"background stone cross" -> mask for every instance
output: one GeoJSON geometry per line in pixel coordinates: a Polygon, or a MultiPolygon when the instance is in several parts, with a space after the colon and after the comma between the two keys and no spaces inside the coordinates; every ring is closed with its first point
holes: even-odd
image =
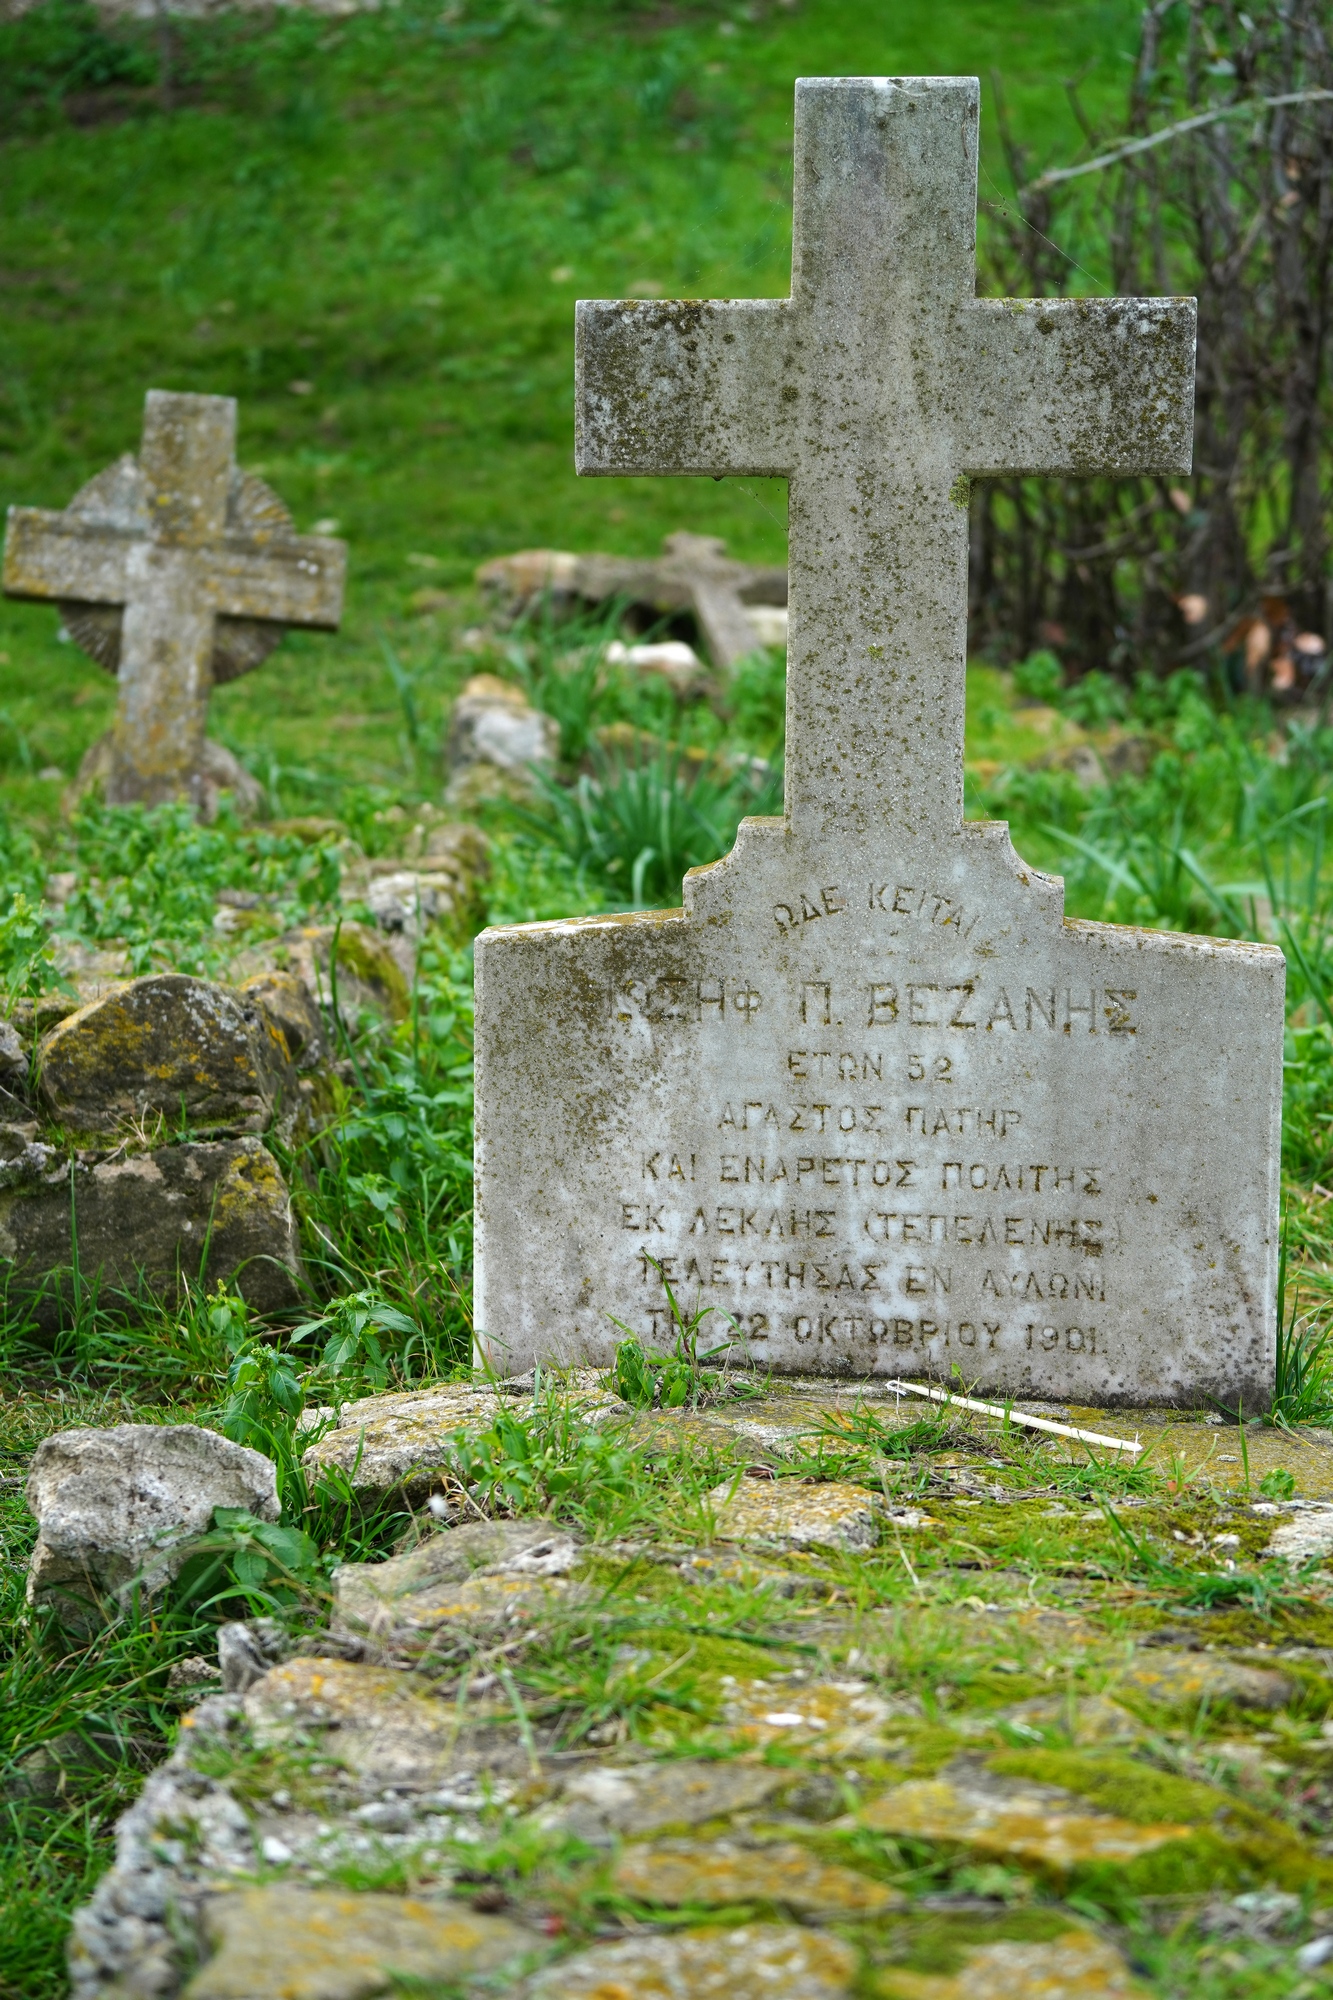
{"type": "Polygon", "coordinates": [[[2,586],[11,597],[58,600],[74,638],[119,677],[119,698],[106,792],[112,802],[155,802],[182,794],[203,802],[205,728],[212,685],[258,665],[292,623],[331,631],[341,618],[346,546],[327,537],[296,536],[288,511],[268,487],[235,465],[237,406],[232,398],[148,391],[139,457],[127,455],[87,485],[64,512],[18,507],[9,509],[2,586]]]}
{"type": "Polygon", "coordinates": [[[577,461],[579,472],[784,475],[789,478],[788,816],[811,834],[832,821],[932,835],[962,823],[969,474],[1187,472],[1191,468],[1195,307],[1190,299],[977,300],[974,267],[979,90],[974,78],[800,80],[796,87],[793,273],[788,300],[580,302],[577,326],[577,461]]]}

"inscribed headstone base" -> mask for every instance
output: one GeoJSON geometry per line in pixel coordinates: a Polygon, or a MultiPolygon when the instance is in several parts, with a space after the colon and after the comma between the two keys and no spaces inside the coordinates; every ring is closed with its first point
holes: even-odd
{"type": "Polygon", "coordinates": [[[808,842],[776,820],[747,821],[729,857],[686,878],[684,909],[487,930],[477,941],[478,1342],[506,1374],[544,1358],[606,1365],[626,1327],[655,1347],[671,1343],[666,1284],[687,1311],[714,1306],[703,1332],[723,1338],[730,1314],[756,1364],[781,1372],[962,1376],[983,1390],[1104,1404],[1261,1403],[1272,1390],[1284,960],[1274,947],[1064,920],[1062,883],[1023,864],[1001,824],[968,824],[949,840],[808,842]]]}

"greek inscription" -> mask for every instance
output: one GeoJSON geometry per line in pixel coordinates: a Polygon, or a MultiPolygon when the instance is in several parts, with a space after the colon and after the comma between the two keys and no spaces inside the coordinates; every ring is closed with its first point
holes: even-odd
{"type": "Polygon", "coordinates": [[[611,1016],[621,1021],[640,1019],[651,1023],[721,1021],[737,1016],[748,1024],[763,1006],[762,996],[749,980],[732,981],[730,988],[725,980],[695,979],[664,975],[652,981],[628,980],[611,990],[611,1016]]]}
{"type": "Polygon", "coordinates": [[[951,1160],[942,1163],[940,1184],[943,1191],[965,1188],[1000,1192],[1006,1190],[1077,1194],[1097,1197],[1102,1195],[1101,1168],[1013,1162],[992,1163],[951,1160]]]}
{"type": "Polygon", "coordinates": [[[780,932],[787,932],[803,924],[833,916],[847,908],[846,899],[837,885],[824,887],[811,893],[803,893],[796,903],[779,903],[774,906],[773,914],[780,932]]]}
{"type": "Polygon", "coordinates": [[[980,912],[968,918],[962,906],[947,894],[929,889],[920,890],[910,885],[877,884],[872,879],[868,885],[868,909],[894,915],[913,917],[935,926],[957,930],[965,938],[969,937],[980,919],[980,912]]]}
{"type": "Polygon", "coordinates": [[[1021,1113],[1014,1108],[932,1107],[912,1105],[905,1108],[905,1120],[908,1130],[926,1137],[937,1137],[943,1134],[960,1138],[971,1136],[979,1138],[986,1132],[997,1138],[1005,1138],[1021,1124],[1021,1113]]]}

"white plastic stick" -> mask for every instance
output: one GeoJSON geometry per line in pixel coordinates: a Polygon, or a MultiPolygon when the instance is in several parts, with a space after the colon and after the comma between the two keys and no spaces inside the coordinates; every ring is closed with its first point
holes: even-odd
{"type": "Polygon", "coordinates": [[[1136,1454],[1144,1449],[1137,1438],[1132,1441],[1071,1427],[1048,1419],[957,1395],[921,1384],[900,1380],[891,1380],[885,1385],[899,1394],[906,1393],[923,1397],[937,1403],[954,1405],[977,1413],[1078,1441],[1136,1454]]]}

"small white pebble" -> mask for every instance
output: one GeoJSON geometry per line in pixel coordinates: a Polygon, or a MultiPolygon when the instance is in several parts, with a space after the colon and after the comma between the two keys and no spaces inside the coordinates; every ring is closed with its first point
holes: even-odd
{"type": "Polygon", "coordinates": [[[294,1858],[292,1849],[276,1835],[266,1835],[261,1842],[261,1854],[264,1861],[272,1865],[282,1865],[290,1862],[294,1858]]]}
{"type": "Polygon", "coordinates": [[[1225,1533],[1213,1537],[1212,1546],[1216,1549],[1238,1549],[1241,1545],[1240,1537],[1235,1534],[1225,1533]]]}

